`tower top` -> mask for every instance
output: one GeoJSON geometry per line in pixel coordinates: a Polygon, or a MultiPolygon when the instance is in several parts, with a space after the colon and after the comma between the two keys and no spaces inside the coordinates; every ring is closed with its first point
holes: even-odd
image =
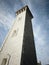
{"type": "Polygon", "coordinates": [[[26,10],[27,10],[27,13],[28,11],[31,16],[33,19],[33,16],[30,10],[26,4],[26,6],[21,8],[21,9],[16,12],[16,16],[17,15],[21,13],[26,10]]]}

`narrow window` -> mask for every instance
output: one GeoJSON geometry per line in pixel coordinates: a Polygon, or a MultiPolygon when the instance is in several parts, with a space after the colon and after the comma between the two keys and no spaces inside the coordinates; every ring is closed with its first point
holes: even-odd
{"type": "Polygon", "coordinates": [[[16,36],[16,30],[14,30],[12,35],[13,36],[11,37],[16,36]]]}
{"type": "Polygon", "coordinates": [[[6,65],[7,59],[8,58],[4,58],[1,65],[6,65]]]}
{"type": "Polygon", "coordinates": [[[18,28],[17,30],[14,30],[12,34],[12,37],[16,37],[18,32],[18,28]]]}

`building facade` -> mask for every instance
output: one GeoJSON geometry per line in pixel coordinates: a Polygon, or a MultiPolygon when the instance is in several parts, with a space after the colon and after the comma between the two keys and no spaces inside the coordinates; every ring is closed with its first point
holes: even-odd
{"type": "Polygon", "coordinates": [[[28,7],[29,6],[26,6],[16,12],[17,18],[16,16],[16,20],[15,20],[13,25],[8,34],[5,40],[4,41],[3,45],[0,52],[0,65],[37,65],[37,61],[35,48],[34,39],[33,33],[31,20],[33,17],[28,7]]]}

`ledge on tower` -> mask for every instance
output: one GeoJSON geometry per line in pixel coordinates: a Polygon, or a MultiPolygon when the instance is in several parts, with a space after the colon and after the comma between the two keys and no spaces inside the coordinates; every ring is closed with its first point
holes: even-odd
{"type": "Polygon", "coordinates": [[[33,16],[30,10],[26,4],[26,6],[22,8],[16,12],[16,15],[18,15],[24,11],[27,10],[28,13],[29,11],[29,13],[33,19],[33,16]]]}

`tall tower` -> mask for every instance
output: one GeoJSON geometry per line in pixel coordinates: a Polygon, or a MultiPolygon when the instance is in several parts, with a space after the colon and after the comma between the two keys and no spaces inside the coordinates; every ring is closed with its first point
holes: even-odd
{"type": "Polygon", "coordinates": [[[16,12],[17,16],[15,21],[13,25],[6,38],[4,41],[4,43],[1,49],[0,56],[0,65],[37,65],[37,61],[36,56],[35,47],[33,33],[31,20],[33,17],[28,7],[29,6],[26,6],[16,12]]]}

